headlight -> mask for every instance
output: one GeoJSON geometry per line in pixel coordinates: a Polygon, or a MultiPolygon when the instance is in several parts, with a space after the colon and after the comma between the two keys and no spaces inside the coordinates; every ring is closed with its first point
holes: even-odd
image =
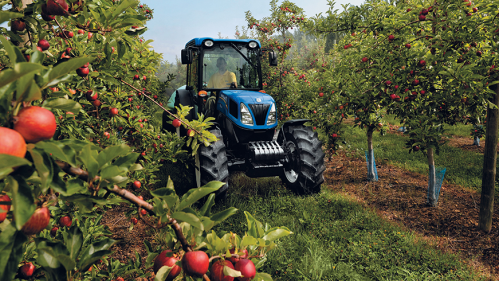
{"type": "Polygon", "coordinates": [[[269,115],[267,121],[267,125],[271,125],[275,123],[276,123],[276,110],[274,102],[271,107],[269,115]]]}
{"type": "Polygon", "coordinates": [[[206,40],[205,42],[204,40],[204,45],[207,47],[212,47],[214,43],[212,40],[206,40]]]}
{"type": "Polygon", "coordinates": [[[246,106],[242,103],[240,104],[241,110],[241,122],[246,125],[251,125],[251,127],[254,123],[253,124],[253,119],[250,112],[246,106]]]}
{"type": "Polygon", "coordinates": [[[254,49],[252,48],[256,48],[258,46],[257,42],[252,41],[250,42],[249,43],[249,48],[254,49]]]}

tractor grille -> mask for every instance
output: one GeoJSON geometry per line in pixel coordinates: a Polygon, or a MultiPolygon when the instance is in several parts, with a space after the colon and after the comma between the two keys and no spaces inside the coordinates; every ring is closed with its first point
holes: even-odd
{"type": "Polygon", "coordinates": [[[195,45],[195,40],[193,39],[187,43],[186,46],[187,47],[191,47],[195,45]]]}
{"type": "Polygon", "coordinates": [[[255,120],[257,125],[265,125],[266,123],[266,119],[267,113],[269,109],[270,105],[268,104],[249,104],[249,106],[256,120],[255,120]]]}

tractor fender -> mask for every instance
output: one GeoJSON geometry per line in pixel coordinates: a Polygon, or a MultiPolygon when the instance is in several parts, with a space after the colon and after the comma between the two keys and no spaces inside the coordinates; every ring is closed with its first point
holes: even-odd
{"type": "Polygon", "coordinates": [[[293,119],[295,120],[290,120],[284,123],[280,129],[278,134],[277,141],[278,143],[283,144],[285,139],[284,134],[285,128],[291,126],[299,126],[304,124],[305,123],[311,121],[308,119],[293,119]]]}
{"type": "Polygon", "coordinates": [[[192,90],[181,89],[177,89],[177,93],[175,97],[175,101],[174,105],[179,107],[179,104],[192,107],[192,108],[187,116],[186,114],[186,120],[191,121],[198,118],[195,109],[195,102],[193,97],[195,96],[194,91],[192,90]]]}
{"type": "MultiPolygon", "coordinates": [[[[186,117],[187,121],[192,121],[195,116],[195,110],[193,96],[193,91],[179,88],[171,95],[174,95],[174,100],[173,109],[170,111],[175,114],[177,113],[175,107],[181,104],[187,106],[191,106],[192,108],[190,112],[186,117]]],[[[167,112],[163,112],[162,119],[162,129],[171,132],[175,132],[176,128],[171,124],[167,122],[171,121],[170,116],[167,112]]],[[[185,129],[181,127],[181,133],[185,136],[185,129]]]]}

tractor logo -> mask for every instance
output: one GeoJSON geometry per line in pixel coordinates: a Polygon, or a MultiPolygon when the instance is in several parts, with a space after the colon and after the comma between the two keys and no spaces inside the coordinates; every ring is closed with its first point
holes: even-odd
{"type": "Polygon", "coordinates": [[[263,101],[259,98],[257,98],[256,100],[257,102],[261,102],[263,101]]]}

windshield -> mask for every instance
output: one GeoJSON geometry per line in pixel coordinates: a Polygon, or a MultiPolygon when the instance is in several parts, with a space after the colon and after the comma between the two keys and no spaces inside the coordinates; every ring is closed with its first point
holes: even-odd
{"type": "Polygon", "coordinates": [[[246,47],[246,45],[240,45],[228,43],[219,43],[208,49],[204,49],[202,61],[203,63],[203,89],[218,89],[229,88],[234,87],[238,89],[259,89],[258,71],[259,61],[257,52],[258,48],[252,49],[246,47]]]}

